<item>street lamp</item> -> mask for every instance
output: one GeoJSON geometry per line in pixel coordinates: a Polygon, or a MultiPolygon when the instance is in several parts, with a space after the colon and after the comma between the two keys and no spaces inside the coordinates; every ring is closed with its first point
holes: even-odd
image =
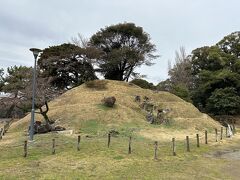
{"type": "Polygon", "coordinates": [[[32,48],[31,47],[30,52],[31,50],[34,56],[34,65],[33,74],[33,78],[32,82],[33,80],[32,93],[32,105],[31,116],[30,131],[30,139],[32,142],[34,133],[34,128],[35,112],[35,102],[36,86],[36,66],[37,58],[40,52],[42,52],[42,50],[36,48],[32,48]]]}

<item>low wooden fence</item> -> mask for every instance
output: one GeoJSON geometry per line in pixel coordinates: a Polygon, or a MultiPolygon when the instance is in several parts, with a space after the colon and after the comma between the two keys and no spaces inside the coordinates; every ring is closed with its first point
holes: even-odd
{"type": "MultiPolygon", "coordinates": [[[[195,138],[192,138],[192,140],[196,139],[194,144],[190,144],[190,137],[186,135],[186,139],[184,140],[184,144],[185,152],[190,153],[188,152],[192,152],[191,147],[195,146],[196,148],[200,148],[201,146],[200,139],[200,135],[196,134],[195,138]]],[[[228,129],[226,127],[226,132],[224,136],[224,130],[223,126],[220,130],[220,133],[218,133],[218,129],[215,129],[214,134],[211,134],[211,143],[221,142],[224,138],[229,138],[227,133],[228,129]]],[[[172,138],[171,144],[171,148],[170,148],[172,152],[169,153],[173,155],[174,156],[178,155],[177,154],[177,143],[178,143],[176,138],[172,138]]],[[[153,145],[153,159],[157,160],[158,158],[159,142],[154,140],[153,145]]],[[[57,142],[55,138],[53,138],[51,143],[49,142],[45,144],[48,144],[51,150],[52,155],[56,154],[57,147],[56,144],[57,142]]],[[[203,134],[201,142],[206,145],[210,144],[208,131],[206,131],[201,134],[203,134]]],[[[28,150],[28,146],[29,142],[25,140],[23,145],[19,145],[23,147],[23,157],[27,157],[29,154],[28,150]]],[[[133,140],[132,136],[130,136],[128,140],[128,145],[126,151],[128,154],[132,154],[132,145],[134,141],[133,140]]],[[[112,141],[112,136],[109,132],[106,137],[106,147],[110,149],[113,142],[112,141]]],[[[76,145],[75,147],[77,151],[81,151],[81,144],[82,140],[80,134],[76,139],[76,145]]]]}

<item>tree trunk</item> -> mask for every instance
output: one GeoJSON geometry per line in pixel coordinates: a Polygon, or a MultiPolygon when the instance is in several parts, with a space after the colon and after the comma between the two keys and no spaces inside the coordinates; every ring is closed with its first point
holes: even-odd
{"type": "Polygon", "coordinates": [[[46,125],[46,126],[50,131],[51,129],[51,121],[50,121],[48,116],[47,113],[49,110],[48,102],[46,100],[45,103],[46,109],[44,112],[41,106],[39,109],[40,109],[40,113],[44,118],[46,125]]]}
{"type": "Polygon", "coordinates": [[[51,122],[51,120],[50,122],[48,115],[47,117],[47,113],[44,112],[40,114],[43,116],[46,123],[47,124],[49,124],[50,126],[51,122]]]}

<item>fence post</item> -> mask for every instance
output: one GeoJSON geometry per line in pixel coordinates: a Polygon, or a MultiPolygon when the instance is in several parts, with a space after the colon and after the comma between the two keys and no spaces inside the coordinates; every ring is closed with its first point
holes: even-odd
{"type": "Polygon", "coordinates": [[[2,132],[2,136],[6,135],[5,134],[5,127],[3,125],[2,132]]]}
{"type": "Polygon", "coordinates": [[[220,140],[224,139],[223,138],[223,127],[221,127],[220,140]]]}
{"type": "Polygon", "coordinates": [[[82,136],[78,135],[77,148],[78,151],[80,151],[80,143],[81,137],[82,136]]]}
{"type": "Polygon", "coordinates": [[[24,141],[24,153],[23,157],[27,157],[27,141],[28,140],[24,141]]]}
{"type": "Polygon", "coordinates": [[[154,146],[154,160],[157,160],[157,156],[158,142],[156,140],[154,143],[155,148],[154,146]]]}
{"type": "Polygon", "coordinates": [[[226,132],[226,138],[228,138],[228,127],[225,128],[226,132]]]}
{"type": "Polygon", "coordinates": [[[172,138],[172,146],[173,156],[176,156],[176,151],[175,142],[175,138],[172,138]]]}
{"type": "Polygon", "coordinates": [[[215,130],[216,142],[218,142],[218,131],[216,127],[215,130]]]}
{"type": "Polygon", "coordinates": [[[112,134],[108,133],[108,149],[110,147],[111,135],[112,134]]]}
{"type": "Polygon", "coordinates": [[[3,128],[1,128],[0,131],[0,139],[2,139],[2,134],[3,128]]]}
{"type": "Polygon", "coordinates": [[[129,143],[128,154],[131,154],[132,150],[131,146],[132,138],[130,135],[129,139],[129,143]]]}
{"type": "Polygon", "coordinates": [[[199,138],[199,134],[196,134],[197,142],[197,147],[200,147],[199,138]]]}
{"type": "Polygon", "coordinates": [[[186,136],[186,142],[187,148],[187,152],[190,152],[190,147],[189,140],[189,136],[186,136]]]}
{"type": "Polygon", "coordinates": [[[55,139],[52,139],[52,154],[55,154],[55,139]]]}
{"type": "Polygon", "coordinates": [[[233,130],[233,135],[235,135],[236,130],[234,121],[232,124],[233,130]]]}
{"type": "Polygon", "coordinates": [[[205,144],[208,144],[208,133],[206,129],[205,132],[205,144]]]}

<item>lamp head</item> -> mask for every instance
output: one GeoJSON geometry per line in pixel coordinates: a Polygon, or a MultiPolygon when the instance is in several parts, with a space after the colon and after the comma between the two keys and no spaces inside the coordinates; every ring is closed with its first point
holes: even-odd
{"type": "Polygon", "coordinates": [[[30,48],[30,52],[31,50],[33,54],[35,59],[37,58],[40,52],[42,52],[42,50],[40,49],[34,48],[30,48]]]}

